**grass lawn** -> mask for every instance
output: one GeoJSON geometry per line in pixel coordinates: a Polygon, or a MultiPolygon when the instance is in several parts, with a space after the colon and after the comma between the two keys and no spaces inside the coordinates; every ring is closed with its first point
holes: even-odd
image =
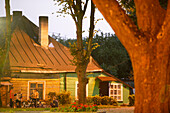
{"type": "MultiPolygon", "coordinates": [[[[54,108],[52,108],[0,108],[0,112],[14,111],[51,111],[49,110],[54,108]]],[[[111,108],[119,108],[120,106],[106,105],[100,105],[99,104],[98,109],[111,108]]],[[[71,106],[69,104],[67,105],[61,105],[58,107],[62,107],[60,108],[65,107],[71,106]]]]}

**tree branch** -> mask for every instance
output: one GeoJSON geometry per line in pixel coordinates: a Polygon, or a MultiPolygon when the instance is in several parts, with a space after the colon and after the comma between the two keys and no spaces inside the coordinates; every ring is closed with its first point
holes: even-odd
{"type": "Polygon", "coordinates": [[[87,8],[88,2],[90,0],[86,0],[83,11],[83,16],[85,13],[87,8]]]}
{"type": "Polygon", "coordinates": [[[161,29],[159,32],[158,36],[157,34],[157,39],[164,39],[160,41],[160,45],[162,42],[166,42],[168,46],[169,44],[170,46],[170,40],[168,39],[170,39],[169,35],[170,33],[170,29],[169,31],[170,27],[170,0],[168,2],[166,15],[165,18],[165,19],[162,26],[160,27],[161,29]]]}
{"type": "MultiPolygon", "coordinates": [[[[96,6],[105,18],[115,32],[119,39],[125,47],[128,51],[129,50],[134,47],[140,45],[140,42],[137,40],[141,39],[143,40],[143,34],[139,31],[137,27],[131,19],[126,15],[124,10],[121,7],[116,0],[93,0],[93,1],[96,5],[96,6]]],[[[147,42],[146,41],[142,41],[145,42],[147,42]]]]}
{"type": "Polygon", "coordinates": [[[154,38],[155,38],[155,37],[159,31],[162,25],[165,18],[166,11],[160,6],[159,0],[135,0],[136,12],[137,18],[137,22],[139,27],[142,31],[150,33],[154,38]]]}
{"type": "Polygon", "coordinates": [[[75,22],[76,24],[77,22],[77,20],[75,16],[76,14],[76,9],[74,4],[74,0],[73,2],[70,0],[69,0],[68,4],[69,6],[70,12],[71,10],[71,15],[73,19],[75,22]],[[75,15],[73,12],[74,9],[75,15]],[[72,4],[71,5],[71,3],[72,3],[72,4]],[[73,9],[73,10],[72,11],[72,9],[73,9]]]}
{"type": "Polygon", "coordinates": [[[92,44],[94,29],[94,18],[95,10],[95,6],[92,0],[91,1],[91,11],[90,22],[89,35],[87,48],[87,52],[86,57],[90,57],[92,49],[92,44]]]}

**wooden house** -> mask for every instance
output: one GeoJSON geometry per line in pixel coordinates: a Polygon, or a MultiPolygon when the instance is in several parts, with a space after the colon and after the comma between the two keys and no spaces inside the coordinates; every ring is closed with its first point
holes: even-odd
{"type": "MultiPolygon", "coordinates": [[[[0,89],[1,93],[1,97],[3,106],[6,106],[9,101],[8,94],[9,88],[12,84],[14,88],[14,93],[20,90],[23,95],[23,100],[29,100],[29,97],[32,93],[34,89],[38,89],[40,96],[40,100],[48,100],[48,92],[60,92],[64,90],[71,92],[71,96],[76,99],[77,97],[78,84],[78,80],[77,76],[75,72],[75,66],[71,65],[70,59],[71,61],[73,58],[70,53],[69,49],[52,38],[48,34],[48,17],[39,17],[39,28],[27,18],[28,17],[23,16],[21,11],[14,11],[12,18],[12,36],[10,44],[10,50],[9,54],[11,75],[7,77],[2,77],[1,85],[2,85],[0,89]]],[[[99,66],[95,60],[91,57],[87,68],[87,72],[89,80],[87,86],[87,96],[93,96],[97,95],[108,96],[112,96],[117,99],[119,103],[128,103],[129,90],[131,87],[114,76],[107,73],[99,66]]],[[[4,23],[5,23],[4,19],[0,19],[1,20],[0,24],[1,28],[4,23]]]]}

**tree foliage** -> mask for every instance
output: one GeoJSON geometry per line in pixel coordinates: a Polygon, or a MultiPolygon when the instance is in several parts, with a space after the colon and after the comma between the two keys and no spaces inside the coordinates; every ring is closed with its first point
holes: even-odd
{"type": "MultiPolygon", "coordinates": [[[[119,40],[115,34],[99,32],[94,36],[93,43],[94,44],[95,44],[94,48],[92,52],[92,55],[93,57],[102,68],[109,73],[121,79],[126,79],[133,78],[133,73],[130,59],[126,50],[119,40]]],[[[68,39],[70,38],[65,39],[61,37],[58,37],[53,35],[53,38],[57,40],[59,42],[68,47],[70,47],[69,43],[74,44],[76,41],[76,39],[68,39]]],[[[83,40],[83,45],[85,45],[87,40],[85,37],[83,40]]]]}
{"type": "Polygon", "coordinates": [[[102,31],[100,34],[96,34],[94,38],[94,43],[98,43],[100,46],[94,50],[93,50],[92,54],[93,58],[97,61],[102,68],[109,73],[116,76],[121,79],[127,79],[132,76],[132,70],[131,63],[130,59],[126,50],[117,37],[118,36],[109,33],[105,33],[105,35],[102,31]]]}

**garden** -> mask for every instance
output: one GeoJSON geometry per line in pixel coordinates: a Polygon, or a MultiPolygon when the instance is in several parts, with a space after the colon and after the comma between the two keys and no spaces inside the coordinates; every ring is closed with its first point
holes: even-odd
{"type": "MultiPolygon", "coordinates": [[[[122,106],[118,106],[118,102],[114,99],[112,97],[106,96],[102,96],[104,97],[98,96],[99,95],[87,97],[87,103],[85,104],[78,104],[78,101],[71,98],[70,93],[71,92],[67,92],[63,91],[63,92],[57,94],[54,92],[50,92],[48,95],[48,101],[43,101],[39,102],[43,105],[38,105],[38,106],[36,109],[35,107],[30,105],[30,107],[24,107],[26,106],[28,106],[29,102],[27,101],[26,103],[25,101],[25,106],[23,106],[22,104],[22,108],[2,108],[1,107],[0,112],[8,112],[13,113],[15,111],[42,111],[59,112],[97,112],[98,109],[109,108],[117,108],[122,106]],[[55,96],[58,101],[59,105],[58,107],[51,107],[50,104],[51,103],[53,102],[53,99],[55,96]]],[[[134,105],[134,101],[135,97],[134,95],[130,95],[129,98],[129,105],[127,106],[132,106],[134,105]]]]}

